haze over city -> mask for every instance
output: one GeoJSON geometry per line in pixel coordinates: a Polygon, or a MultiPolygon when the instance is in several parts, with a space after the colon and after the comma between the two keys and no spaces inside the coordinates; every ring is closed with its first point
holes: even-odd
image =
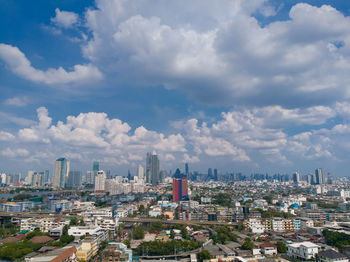
{"type": "Polygon", "coordinates": [[[90,171],[92,161],[98,160],[103,168],[125,176],[130,169],[135,175],[138,164],[145,164],[147,152],[157,152],[162,169],[174,171],[188,163],[191,169],[206,173],[209,168],[217,168],[220,172],[267,173],[311,173],[320,166],[335,177],[348,176],[350,146],[349,103],[350,36],[349,1],[269,1],[265,0],[235,1],[188,1],[12,1],[0,0],[0,171],[27,174],[27,170],[53,170],[54,161],[62,156],[69,159],[74,170],[90,171]]]}

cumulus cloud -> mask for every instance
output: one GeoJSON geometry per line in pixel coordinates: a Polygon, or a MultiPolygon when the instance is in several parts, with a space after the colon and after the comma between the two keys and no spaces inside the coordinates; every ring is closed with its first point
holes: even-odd
{"type": "Polygon", "coordinates": [[[331,103],[349,96],[349,78],[348,73],[350,62],[349,52],[350,26],[350,19],[329,5],[319,7],[299,3],[292,7],[287,21],[276,21],[264,26],[251,15],[255,12],[260,12],[267,16],[273,16],[279,9],[264,1],[225,1],[218,6],[214,1],[195,1],[182,5],[173,3],[154,1],[149,2],[137,1],[132,2],[97,0],[95,9],[91,8],[86,13],[86,25],[94,34],[82,47],[84,56],[110,75],[125,75],[128,79],[117,79],[117,81],[131,81],[135,85],[162,85],[167,88],[181,90],[197,101],[206,103],[230,105],[240,103],[278,104],[295,107],[295,103],[304,104],[308,103],[317,104],[326,100],[331,103]]]}
{"type": "Polygon", "coordinates": [[[129,165],[143,160],[146,152],[156,151],[164,165],[169,165],[188,162],[193,164],[205,162],[209,160],[222,161],[247,166],[260,166],[266,162],[278,165],[291,167],[295,162],[308,161],[322,161],[326,160],[343,161],[345,156],[350,153],[350,127],[347,123],[339,124],[331,124],[329,128],[324,127],[324,123],[334,123],[334,119],[340,118],[346,104],[338,105],[331,107],[311,107],[303,109],[288,109],[278,106],[256,107],[249,110],[240,108],[227,112],[223,112],[218,120],[211,122],[200,121],[194,118],[177,122],[177,133],[164,134],[141,126],[133,128],[127,123],[116,118],[110,119],[107,114],[94,112],[82,113],[76,116],[67,116],[64,121],[53,122],[47,109],[43,107],[37,109],[38,121],[29,127],[19,129],[16,135],[4,131],[0,131],[0,138],[3,148],[2,155],[11,158],[19,156],[32,161],[40,162],[40,156],[47,154],[45,159],[52,157],[64,156],[81,162],[96,158],[114,165],[129,165]],[[310,126],[310,131],[288,132],[301,124],[306,124],[310,126]]]}
{"type": "Polygon", "coordinates": [[[24,157],[29,155],[29,151],[25,149],[20,148],[16,149],[6,148],[6,149],[1,151],[1,154],[4,156],[12,158],[19,157],[24,157]]]}
{"type": "Polygon", "coordinates": [[[34,68],[24,54],[16,47],[9,45],[0,43],[0,59],[4,61],[9,70],[10,70],[15,74],[25,79],[35,82],[50,84],[86,83],[90,81],[94,81],[102,79],[102,75],[98,68],[91,64],[79,65],[74,65],[72,71],[67,71],[61,67],[57,69],[50,68],[45,71],[39,70],[34,68]]]}
{"type": "Polygon", "coordinates": [[[51,21],[59,27],[68,28],[70,28],[74,26],[78,23],[79,19],[79,17],[77,13],[66,11],[62,11],[58,8],[56,8],[55,11],[55,17],[51,18],[51,21]]]}

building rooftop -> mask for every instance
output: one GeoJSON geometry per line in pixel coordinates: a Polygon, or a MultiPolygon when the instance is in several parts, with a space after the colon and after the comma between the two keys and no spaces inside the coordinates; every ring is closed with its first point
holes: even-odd
{"type": "Polygon", "coordinates": [[[340,259],[342,258],[347,259],[347,256],[332,249],[330,249],[323,251],[319,252],[319,256],[331,259],[340,259]]]}

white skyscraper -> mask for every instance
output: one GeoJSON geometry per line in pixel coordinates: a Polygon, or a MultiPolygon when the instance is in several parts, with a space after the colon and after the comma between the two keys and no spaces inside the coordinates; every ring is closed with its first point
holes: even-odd
{"type": "Polygon", "coordinates": [[[105,191],[106,177],[107,179],[105,172],[101,170],[99,171],[98,171],[96,176],[95,179],[95,192],[103,192],[105,191]]]}
{"type": "Polygon", "coordinates": [[[53,177],[52,186],[55,188],[64,188],[67,180],[70,169],[70,161],[65,158],[60,158],[56,160],[54,166],[54,173],[53,177]]]}
{"type": "Polygon", "coordinates": [[[144,181],[144,169],[142,165],[138,165],[137,174],[139,181],[145,182],[144,181]]]}
{"type": "Polygon", "coordinates": [[[25,183],[28,185],[32,185],[34,172],[35,171],[31,170],[29,171],[28,172],[27,177],[25,179],[25,183]]]}

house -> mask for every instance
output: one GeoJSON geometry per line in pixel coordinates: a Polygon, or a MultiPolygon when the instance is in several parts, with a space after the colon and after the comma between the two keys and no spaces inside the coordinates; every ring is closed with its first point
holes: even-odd
{"type": "Polygon", "coordinates": [[[261,250],[262,253],[266,255],[277,255],[277,246],[275,244],[266,242],[267,243],[260,244],[259,246],[261,250]]]}
{"type": "Polygon", "coordinates": [[[349,262],[349,260],[345,254],[342,254],[332,249],[327,249],[329,250],[322,251],[318,253],[318,261],[321,262],[349,262]]]}
{"type": "Polygon", "coordinates": [[[76,250],[77,250],[75,246],[73,246],[69,245],[64,247],[56,249],[55,249],[44,254],[42,254],[32,257],[26,257],[26,261],[35,262],[43,262],[43,261],[47,262],[66,261],[76,261],[76,250]]]}
{"type": "Polygon", "coordinates": [[[50,242],[54,240],[54,239],[48,236],[35,236],[31,238],[30,241],[31,242],[35,244],[39,244],[38,243],[42,244],[50,242]]]}
{"type": "Polygon", "coordinates": [[[318,255],[318,252],[320,247],[317,245],[313,243],[308,241],[303,241],[305,242],[292,243],[288,245],[287,254],[290,257],[303,260],[308,260],[314,258],[317,253],[318,255]]]}

